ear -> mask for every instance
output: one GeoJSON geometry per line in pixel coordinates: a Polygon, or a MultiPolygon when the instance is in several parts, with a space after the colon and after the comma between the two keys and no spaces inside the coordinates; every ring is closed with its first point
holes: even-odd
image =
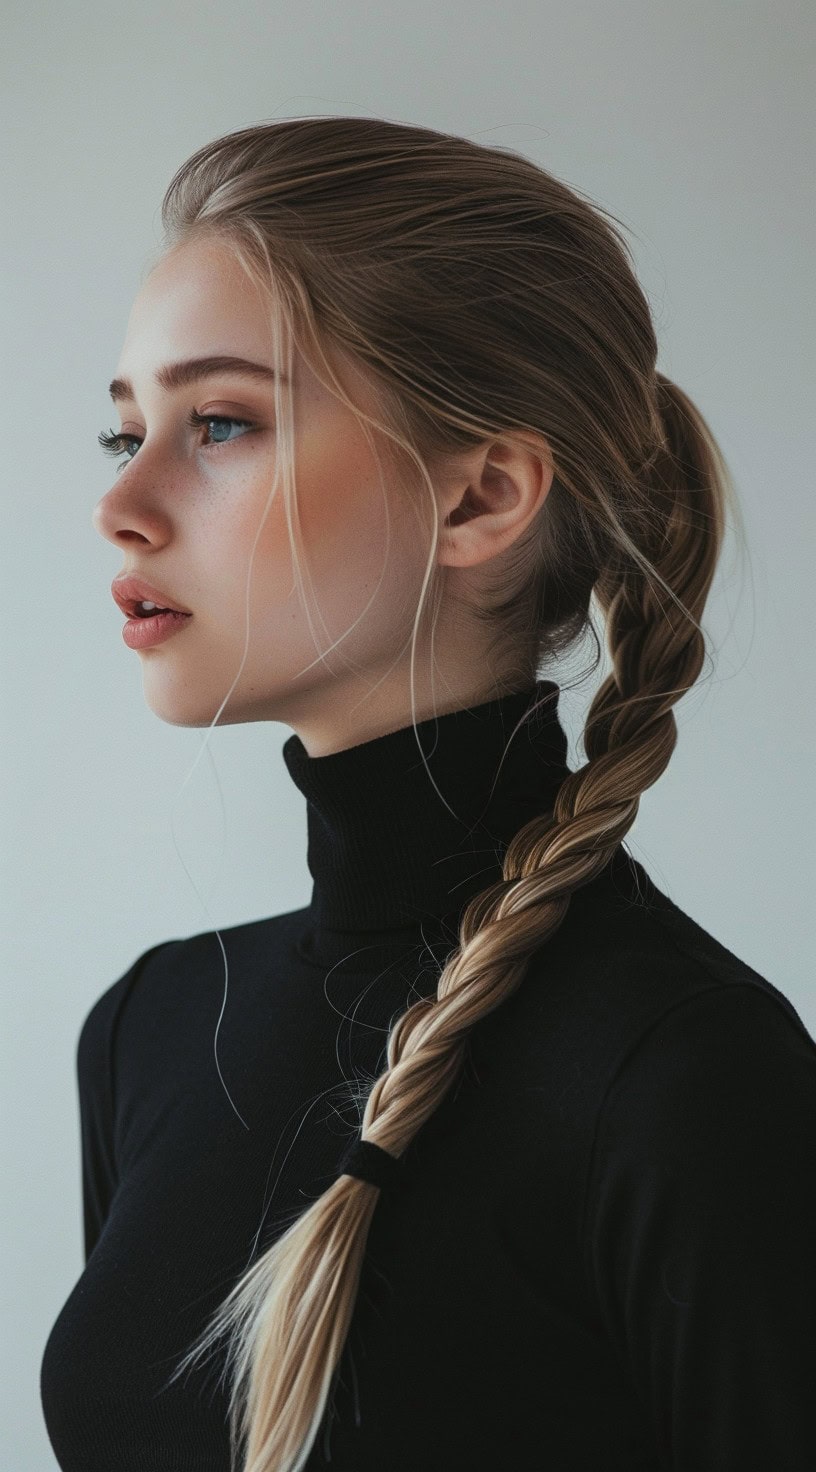
{"type": "Polygon", "coordinates": [[[554,477],[553,458],[547,442],[538,436],[520,435],[513,441],[498,439],[457,460],[440,487],[440,525],[438,561],[441,565],[465,567],[487,562],[510,546],[526,529],[543,506],[554,477]]]}

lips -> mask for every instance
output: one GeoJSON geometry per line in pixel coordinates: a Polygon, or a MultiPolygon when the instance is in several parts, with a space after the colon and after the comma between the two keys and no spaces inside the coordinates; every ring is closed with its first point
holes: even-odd
{"type": "Polygon", "coordinates": [[[136,606],[143,601],[149,601],[157,604],[157,610],[167,610],[191,616],[191,612],[172,598],[169,594],[140,578],[126,576],[114,579],[111,585],[112,596],[119,607],[128,617],[136,617],[136,606]]]}

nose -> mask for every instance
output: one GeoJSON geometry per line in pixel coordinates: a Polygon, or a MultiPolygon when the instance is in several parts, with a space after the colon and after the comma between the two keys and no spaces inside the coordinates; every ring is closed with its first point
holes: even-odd
{"type": "Polygon", "coordinates": [[[110,493],[106,493],[94,506],[91,516],[91,524],[94,530],[103,538],[116,543],[123,528],[127,523],[125,514],[123,510],[116,514],[111,505],[110,493]]]}
{"type": "Polygon", "coordinates": [[[166,540],[170,533],[164,517],[153,508],[131,498],[117,497],[113,488],[96,503],[91,515],[91,524],[98,534],[118,548],[129,545],[133,541],[157,545],[166,540]]]}

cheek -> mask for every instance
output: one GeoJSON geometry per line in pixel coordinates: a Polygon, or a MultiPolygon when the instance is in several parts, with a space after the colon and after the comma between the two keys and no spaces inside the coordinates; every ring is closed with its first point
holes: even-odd
{"type": "MultiPolygon", "coordinates": [[[[406,608],[414,609],[426,563],[416,517],[406,514],[393,487],[388,486],[386,465],[381,472],[366,443],[346,435],[312,434],[299,446],[296,470],[302,575],[313,616],[325,620],[334,638],[341,634],[365,611],[366,638],[377,628],[383,634],[391,624],[402,626],[406,608]]],[[[256,616],[262,621],[290,610],[296,620],[303,616],[291,553],[282,486],[276,489],[255,549],[253,583],[256,616]]],[[[242,568],[247,566],[267,495],[269,482],[264,481],[252,491],[253,509],[242,516],[240,534],[242,568]]],[[[239,596],[243,600],[243,581],[239,578],[239,596]]]]}
{"type": "Polygon", "coordinates": [[[303,544],[315,577],[321,582],[335,578],[338,570],[344,568],[347,581],[364,571],[368,578],[376,578],[383,567],[389,536],[389,515],[393,522],[393,510],[384,503],[389,487],[380,485],[380,472],[367,447],[363,450],[356,444],[342,440],[334,449],[317,445],[313,452],[304,454],[298,470],[298,502],[303,544]]]}

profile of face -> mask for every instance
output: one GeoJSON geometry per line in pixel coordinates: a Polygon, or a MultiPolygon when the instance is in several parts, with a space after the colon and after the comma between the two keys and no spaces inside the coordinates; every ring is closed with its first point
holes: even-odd
{"type": "MultiPolygon", "coordinates": [[[[92,524],[123,556],[115,575],[141,577],[165,593],[170,602],[193,612],[170,639],[130,654],[141,662],[144,697],[155,715],[174,725],[208,727],[237,676],[246,644],[247,582],[251,556],[248,649],[241,674],[216,724],[275,719],[293,727],[312,756],[338,750],[411,722],[408,647],[430,546],[407,499],[389,493],[386,442],[372,429],[380,464],[353,412],[325,387],[295,351],[293,397],[297,505],[306,561],[304,575],[313,588],[308,614],[295,578],[282,488],[275,488],[253,556],[252,549],[276,472],[276,433],[273,384],[232,369],[167,390],[155,381],[160,369],[190,359],[227,355],[272,367],[268,308],[231,253],[218,243],[197,241],[174,247],[154,266],[132,305],[116,375],[130,390],[117,403],[125,449],[112,486],[93,509],[92,524]],[[191,410],[208,422],[190,425],[191,410]]],[[[496,488],[481,541],[466,517],[438,559],[477,563],[522,528],[546,494],[550,477],[536,476],[531,463],[520,477],[494,476],[496,488]]],[[[345,355],[329,355],[348,396],[368,413],[380,418],[372,385],[345,355]]],[[[467,702],[467,690],[454,688],[438,665],[434,699],[421,697],[418,718],[467,702]]],[[[460,494],[450,481],[451,507],[460,494]]]]}

